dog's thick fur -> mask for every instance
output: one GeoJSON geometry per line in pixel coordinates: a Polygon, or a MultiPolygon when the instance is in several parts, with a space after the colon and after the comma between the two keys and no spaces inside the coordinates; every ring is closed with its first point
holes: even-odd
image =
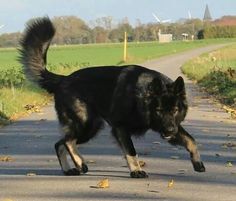
{"type": "Polygon", "coordinates": [[[78,175],[82,173],[86,173],[88,170],[84,160],[77,150],[77,145],[88,141],[95,136],[105,121],[112,127],[112,133],[123,151],[130,169],[130,173],[131,177],[138,178],[147,177],[146,172],[142,170],[137,159],[135,149],[131,139],[132,135],[143,135],[149,128],[157,132],[171,144],[184,146],[189,152],[194,169],[199,172],[205,171],[204,165],[201,161],[195,141],[183,128],[180,124],[185,118],[187,111],[187,105],[184,82],[182,77],[178,77],[174,82],[163,74],[137,65],[98,67],[88,68],[77,71],[68,76],[58,75],[48,71],[46,68],[46,57],[48,48],[55,32],[54,26],[48,18],[44,17],[33,21],[27,27],[24,35],[21,41],[20,59],[27,77],[36,82],[43,88],[54,95],[55,101],[55,106],[60,124],[64,133],[64,137],[54,145],[63,172],[67,175],[78,175]],[[67,151],[75,164],[75,168],[70,168],[66,156],[67,151]]]}

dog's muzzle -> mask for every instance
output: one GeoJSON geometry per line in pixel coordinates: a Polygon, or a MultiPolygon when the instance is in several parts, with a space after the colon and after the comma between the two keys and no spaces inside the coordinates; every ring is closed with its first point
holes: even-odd
{"type": "Polygon", "coordinates": [[[166,140],[168,140],[172,139],[173,136],[171,135],[166,134],[162,133],[161,134],[162,138],[166,140]]]}
{"type": "Polygon", "coordinates": [[[170,129],[166,131],[162,132],[161,133],[162,138],[168,140],[169,140],[175,137],[178,131],[179,130],[173,127],[172,131],[171,129],[170,129]]]}

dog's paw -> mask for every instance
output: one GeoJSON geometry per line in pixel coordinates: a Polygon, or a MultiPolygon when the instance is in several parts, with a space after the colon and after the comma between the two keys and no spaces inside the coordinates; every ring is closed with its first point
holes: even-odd
{"type": "Polygon", "coordinates": [[[81,172],[83,173],[87,173],[88,171],[88,166],[84,163],[82,163],[81,172]]]}
{"type": "Polygon", "coordinates": [[[131,178],[147,178],[148,176],[146,172],[144,171],[132,171],[130,174],[131,178]]]}
{"type": "Polygon", "coordinates": [[[201,162],[192,162],[193,166],[195,171],[200,172],[205,172],[206,170],[204,166],[203,162],[199,161],[201,162]]]}
{"type": "Polygon", "coordinates": [[[71,168],[73,169],[70,169],[66,171],[64,171],[64,175],[69,176],[77,176],[81,174],[81,171],[80,170],[76,168],[71,168]]]}
{"type": "Polygon", "coordinates": [[[77,176],[81,174],[82,173],[87,173],[88,171],[88,166],[84,163],[82,163],[82,166],[78,168],[73,168],[66,171],[64,171],[64,174],[67,176],[77,176]]]}

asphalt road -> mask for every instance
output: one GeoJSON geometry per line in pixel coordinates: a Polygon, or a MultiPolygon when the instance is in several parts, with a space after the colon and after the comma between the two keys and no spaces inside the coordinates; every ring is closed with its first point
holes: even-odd
{"type": "MultiPolygon", "coordinates": [[[[160,138],[158,134],[150,131],[142,138],[134,139],[135,145],[141,161],[145,161],[144,169],[150,174],[148,179],[131,179],[124,159],[118,147],[110,134],[110,128],[106,126],[95,139],[82,146],[80,150],[88,162],[89,172],[85,175],[77,177],[67,177],[62,175],[54,150],[54,144],[59,137],[58,125],[52,104],[46,107],[39,113],[35,113],[10,125],[0,129],[0,201],[67,201],[89,200],[93,201],[104,200],[110,201],[121,200],[139,200],[146,201],[150,200],[173,201],[236,201],[236,121],[230,119],[230,115],[221,109],[221,105],[211,99],[185,78],[190,107],[184,126],[197,140],[201,155],[207,170],[204,174],[194,172],[187,152],[182,148],[172,146],[160,138]],[[108,178],[110,187],[106,189],[94,188],[101,179],[108,178]],[[170,180],[173,180],[173,185],[168,187],[170,180]],[[5,161],[4,156],[9,156],[9,161],[5,161]]],[[[162,72],[174,79],[181,74],[180,67],[187,60],[200,54],[221,47],[216,45],[170,56],[157,60],[147,62],[143,65],[162,72]]]]}

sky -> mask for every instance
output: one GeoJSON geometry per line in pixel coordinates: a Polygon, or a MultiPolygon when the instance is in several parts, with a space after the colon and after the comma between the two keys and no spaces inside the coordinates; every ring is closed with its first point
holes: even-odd
{"type": "Polygon", "coordinates": [[[181,18],[188,18],[188,12],[191,13],[192,18],[198,18],[202,19],[204,15],[204,11],[207,3],[213,20],[225,15],[236,15],[236,0],[0,0],[0,25],[6,25],[0,29],[0,34],[20,31],[24,30],[25,23],[30,19],[36,17],[48,16],[52,18],[55,16],[63,16],[74,15],[84,20],[88,24],[97,18],[107,16],[112,16],[115,21],[118,22],[126,17],[128,18],[130,23],[134,25],[138,18],[142,23],[157,22],[151,13],[155,13],[161,20],[169,19],[173,22],[181,18]]]}

